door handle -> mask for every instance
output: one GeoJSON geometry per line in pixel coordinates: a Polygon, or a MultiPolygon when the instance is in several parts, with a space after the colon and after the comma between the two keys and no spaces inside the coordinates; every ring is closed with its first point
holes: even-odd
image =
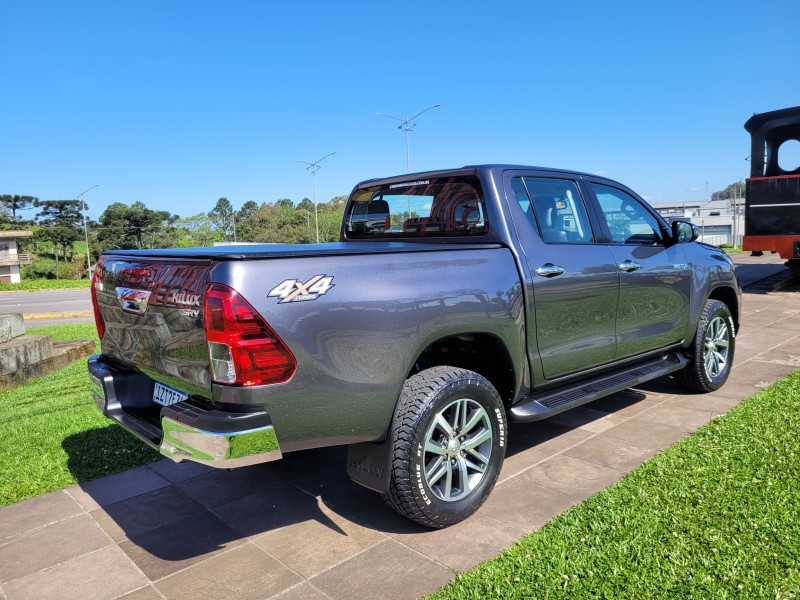
{"type": "Polygon", "coordinates": [[[636,262],[630,260],[626,260],[619,265],[619,269],[628,272],[634,271],[640,269],[642,265],[636,262]]]}
{"type": "Polygon", "coordinates": [[[551,263],[547,263],[535,269],[537,274],[543,277],[552,277],[560,275],[564,273],[565,269],[560,266],[554,265],[551,263]]]}

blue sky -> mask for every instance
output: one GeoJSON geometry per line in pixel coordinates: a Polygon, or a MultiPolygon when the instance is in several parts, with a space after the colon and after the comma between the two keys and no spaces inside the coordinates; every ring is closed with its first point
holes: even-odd
{"type": "Polygon", "coordinates": [[[405,140],[393,121],[373,114],[412,115],[437,102],[443,105],[422,115],[411,137],[411,171],[493,162],[539,165],[603,173],[626,184],[653,201],[694,200],[748,175],[749,138],[742,124],[753,113],[800,105],[800,80],[798,76],[800,4],[797,0],[702,2],[430,2],[378,3],[344,2],[47,2],[10,0],[0,5],[0,193],[33,195],[43,199],[68,199],[94,184],[101,185],[85,195],[93,219],[111,202],[144,201],[148,206],[187,216],[207,211],[224,195],[237,207],[248,200],[267,202],[313,196],[311,175],[295,160],[312,161],[330,153],[316,179],[319,202],[348,193],[358,180],[406,172],[405,140]],[[775,12],[759,13],[766,4],[775,12]]]}

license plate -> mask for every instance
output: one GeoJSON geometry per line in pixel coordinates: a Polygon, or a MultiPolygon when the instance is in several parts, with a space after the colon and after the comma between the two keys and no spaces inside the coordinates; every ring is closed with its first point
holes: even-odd
{"type": "Polygon", "coordinates": [[[156,381],[153,394],[153,401],[164,406],[169,406],[188,399],[188,395],[182,392],[169,387],[156,381]]]}

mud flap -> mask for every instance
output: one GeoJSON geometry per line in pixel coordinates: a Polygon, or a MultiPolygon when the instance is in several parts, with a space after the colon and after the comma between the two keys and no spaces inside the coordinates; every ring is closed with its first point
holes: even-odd
{"type": "Polygon", "coordinates": [[[391,450],[393,446],[391,435],[386,441],[379,443],[361,443],[348,445],[347,468],[347,473],[350,478],[357,483],[379,493],[387,493],[389,488],[391,472],[390,468],[391,460],[391,450]]]}

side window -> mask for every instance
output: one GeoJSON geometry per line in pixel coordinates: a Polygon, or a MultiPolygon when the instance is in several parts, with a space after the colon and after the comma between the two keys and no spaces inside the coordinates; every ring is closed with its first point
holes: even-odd
{"type": "Polygon", "coordinates": [[[538,228],[543,241],[547,243],[570,243],[575,244],[592,243],[594,239],[586,210],[576,182],[570,180],[530,177],[512,179],[512,186],[517,200],[534,227],[538,228]]]}
{"type": "Polygon", "coordinates": [[[612,243],[618,244],[641,245],[654,245],[662,242],[658,221],[651,213],[644,208],[639,200],[621,190],[607,186],[593,183],[592,186],[611,234],[612,243]]]}

